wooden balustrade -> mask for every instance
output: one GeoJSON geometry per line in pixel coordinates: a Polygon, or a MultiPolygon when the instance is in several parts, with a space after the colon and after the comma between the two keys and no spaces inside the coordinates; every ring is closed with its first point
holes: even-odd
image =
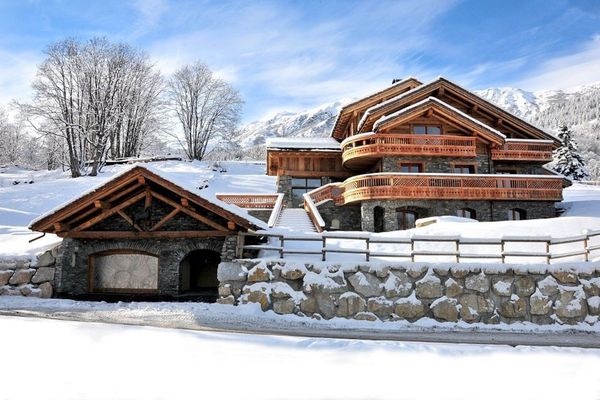
{"type": "Polygon", "coordinates": [[[272,209],[275,205],[278,198],[278,194],[217,194],[216,197],[220,200],[228,204],[232,204],[242,208],[257,209],[272,209]]]}
{"type": "Polygon", "coordinates": [[[343,195],[344,203],[349,203],[359,201],[383,199],[458,199],[481,200],[537,200],[560,201],[562,197],[562,177],[513,177],[506,175],[492,175],[488,176],[478,175],[456,175],[448,174],[444,175],[420,174],[376,174],[353,177],[343,183],[344,191],[343,195]]]}
{"type": "Polygon", "coordinates": [[[491,155],[493,160],[514,160],[535,161],[548,162],[552,160],[553,144],[549,142],[533,140],[527,141],[524,140],[512,141],[508,139],[503,147],[498,149],[492,149],[491,155]]]}
{"type": "Polygon", "coordinates": [[[411,135],[389,134],[380,133],[369,135],[359,135],[355,138],[351,137],[347,139],[342,143],[343,151],[342,157],[344,163],[359,158],[377,157],[399,155],[418,155],[464,157],[476,157],[476,142],[474,137],[443,135],[411,135]]]}

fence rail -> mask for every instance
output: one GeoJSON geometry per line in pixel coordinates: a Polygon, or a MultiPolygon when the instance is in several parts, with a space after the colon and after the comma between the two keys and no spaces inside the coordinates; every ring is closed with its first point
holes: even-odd
{"type": "Polygon", "coordinates": [[[345,234],[327,232],[295,236],[273,233],[253,232],[239,233],[236,256],[241,259],[247,250],[261,250],[278,252],[279,258],[284,259],[286,255],[305,255],[309,256],[320,255],[322,261],[334,261],[327,258],[329,254],[361,255],[366,262],[379,257],[402,259],[400,261],[432,261],[418,259],[423,256],[450,257],[458,263],[479,259],[505,264],[511,264],[509,257],[528,258],[543,258],[545,264],[552,264],[554,260],[577,257],[577,260],[567,260],[589,262],[592,258],[592,252],[600,251],[600,240],[594,244],[590,242],[596,238],[600,239],[600,230],[597,231],[586,231],[581,235],[571,237],[555,238],[546,236],[530,237],[474,238],[464,238],[456,236],[415,236],[403,238],[373,237],[367,233],[349,232],[345,234]],[[285,248],[289,242],[321,242],[320,248],[314,249],[285,248]],[[246,237],[253,237],[278,240],[279,244],[270,243],[245,245],[246,237]],[[401,245],[408,248],[401,251],[397,250],[391,251],[377,250],[372,247],[382,245],[401,245]],[[497,251],[482,253],[473,252],[472,246],[498,246],[497,251]],[[514,249],[514,244],[527,244],[529,249],[534,243],[540,245],[544,251],[514,249]],[[335,247],[335,240],[351,241],[352,248],[335,247]],[[436,249],[435,246],[423,247],[434,243],[447,243],[452,249],[436,249]],[[565,245],[570,245],[569,249],[559,248],[565,245]]]}

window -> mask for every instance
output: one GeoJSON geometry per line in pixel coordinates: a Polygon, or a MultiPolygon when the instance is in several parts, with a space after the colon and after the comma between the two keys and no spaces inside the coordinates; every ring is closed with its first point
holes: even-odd
{"type": "Polygon", "coordinates": [[[400,171],[406,173],[417,173],[422,172],[423,168],[423,165],[419,163],[400,163],[400,171]]]}
{"type": "Polygon", "coordinates": [[[380,206],[376,206],[373,211],[374,213],[374,232],[383,232],[384,230],[384,226],[385,212],[384,208],[380,206]]]}
{"type": "Polygon", "coordinates": [[[526,211],[522,209],[516,208],[508,210],[508,219],[511,220],[525,220],[526,218],[526,211]]]}
{"type": "Polygon", "coordinates": [[[303,194],[321,186],[321,180],[312,178],[292,178],[292,202],[295,207],[299,206],[303,204],[303,194]]]}
{"type": "Polygon", "coordinates": [[[515,174],[518,172],[514,169],[512,169],[496,168],[496,174],[515,174]]]}
{"type": "Polygon", "coordinates": [[[145,292],[152,292],[158,290],[158,257],[144,252],[124,249],[122,250],[115,250],[92,254],[90,257],[89,271],[90,277],[90,290],[96,292],[124,292],[128,293],[145,292]]]}
{"type": "Polygon", "coordinates": [[[441,135],[441,126],[439,125],[413,125],[412,128],[412,132],[413,134],[422,135],[441,135]]]}
{"type": "Polygon", "coordinates": [[[415,227],[415,223],[418,217],[416,213],[412,211],[410,211],[403,209],[396,209],[397,224],[399,230],[403,230],[410,229],[415,227]]]}
{"type": "Polygon", "coordinates": [[[475,166],[473,165],[455,165],[454,168],[454,173],[461,174],[471,174],[475,173],[475,166]]]}
{"type": "Polygon", "coordinates": [[[457,210],[457,216],[465,218],[476,219],[476,212],[474,209],[468,208],[464,208],[457,210]]]}

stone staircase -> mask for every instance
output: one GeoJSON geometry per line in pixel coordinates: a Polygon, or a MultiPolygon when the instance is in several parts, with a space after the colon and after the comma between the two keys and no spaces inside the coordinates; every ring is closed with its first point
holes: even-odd
{"type": "Polygon", "coordinates": [[[281,212],[274,227],[280,227],[289,229],[301,232],[316,232],[315,227],[310,218],[307,212],[302,208],[284,208],[281,212]]]}

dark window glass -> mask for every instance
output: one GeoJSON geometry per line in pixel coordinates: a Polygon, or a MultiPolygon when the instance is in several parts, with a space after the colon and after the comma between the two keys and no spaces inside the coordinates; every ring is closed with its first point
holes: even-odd
{"type": "Polygon", "coordinates": [[[439,135],[441,134],[441,130],[439,126],[427,126],[427,134],[430,135],[439,135]]]}
{"type": "Polygon", "coordinates": [[[410,229],[415,227],[415,223],[418,218],[416,213],[411,211],[399,209],[400,210],[396,210],[396,214],[398,227],[399,230],[403,230],[410,229]]]}
{"type": "Polygon", "coordinates": [[[473,174],[475,169],[473,165],[455,165],[454,168],[454,173],[463,174],[473,174]]]}
{"type": "Polygon", "coordinates": [[[514,208],[516,209],[512,209],[508,210],[508,219],[511,220],[525,220],[526,218],[526,214],[525,210],[514,208]]]}
{"type": "Polygon", "coordinates": [[[414,126],[413,127],[413,133],[416,134],[426,134],[426,126],[420,125],[416,125],[414,126]]]}
{"type": "Polygon", "coordinates": [[[302,187],[306,186],[306,179],[302,178],[292,178],[292,186],[295,186],[302,187]]]}
{"type": "Polygon", "coordinates": [[[496,173],[499,174],[516,174],[516,170],[506,169],[496,169],[496,173]]]}
{"type": "Polygon", "coordinates": [[[312,178],[292,178],[292,201],[294,206],[297,207],[302,205],[304,200],[302,195],[310,191],[321,186],[321,180],[312,178]]]}
{"type": "Polygon", "coordinates": [[[457,215],[460,217],[474,219],[476,219],[476,211],[472,209],[468,208],[465,208],[457,210],[457,215]]]}
{"type": "Polygon", "coordinates": [[[422,166],[421,164],[407,163],[401,163],[400,168],[401,172],[408,173],[417,173],[422,172],[422,166]]]}
{"type": "Polygon", "coordinates": [[[307,179],[307,185],[305,186],[309,187],[316,188],[321,186],[321,180],[319,179],[307,179]]]}

